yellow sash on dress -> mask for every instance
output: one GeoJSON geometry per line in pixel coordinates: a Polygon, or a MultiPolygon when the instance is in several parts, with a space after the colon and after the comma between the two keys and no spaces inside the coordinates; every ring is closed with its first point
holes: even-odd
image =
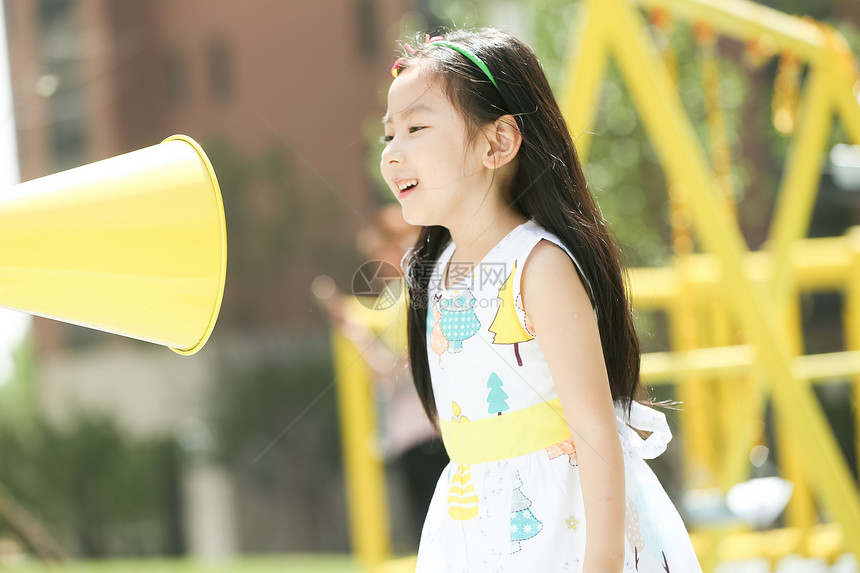
{"type": "Polygon", "coordinates": [[[451,460],[464,465],[502,460],[538,451],[571,438],[571,431],[565,419],[560,400],[555,399],[550,401],[493,417],[469,422],[451,422],[440,419],[440,428],[444,445],[451,460]]]}

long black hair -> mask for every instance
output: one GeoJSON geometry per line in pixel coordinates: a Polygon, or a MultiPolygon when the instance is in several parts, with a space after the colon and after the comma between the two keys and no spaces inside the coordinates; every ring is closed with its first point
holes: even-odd
{"type": "MultiPolygon", "coordinates": [[[[522,142],[517,158],[517,167],[509,191],[509,204],[520,213],[556,235],[579,261],[586,279],[593,286],[592,303],[597,311],[601,343],[613,400],[628,409],[642,391],[639,379],[640,347],[634,327],[631,304],[625,292],[626,277],[621,252],[606,225],[587,184],[568,128],[537,57],[529,47],[510,35],[494,29],[483,29],[475,31],[456,31],[445,35],[445,40],[467,48],[488,67],[498,86],[494,86],[478,66],[461,53],[441,45],[418,43],[401,58],[399,71],[420,67],[439,80],[447,97],[464,117],[472,138],[483,128],[508,113],[514,117],[522,134],[522,142]]],[[[450,232],[442,226],[427,226],[422,229],[416,244],[403,260],[410,301],[407,317],[408,347],[414,383],[428,417],[436,425],[437,411],[431,384],[426,336],[429,272],[450,240],[450,232]]]]}

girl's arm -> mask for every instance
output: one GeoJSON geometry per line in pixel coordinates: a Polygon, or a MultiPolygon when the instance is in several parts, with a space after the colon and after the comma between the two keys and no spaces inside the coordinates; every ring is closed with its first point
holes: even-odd
{"type": "Polygon", "coordinates": [[[576,448],[586,515],[586,548],[583,573],[618,573],[623,569],[626,495],[625,491],[623,457],[616,424],[616,419],[596,319],[588,296],[571,259],[561,248],[547,240],[541,240],[533,249],[523,269],[521,284],[522,302],[535,329],[535,336],[544,354],[557,389],[576,448]]]}

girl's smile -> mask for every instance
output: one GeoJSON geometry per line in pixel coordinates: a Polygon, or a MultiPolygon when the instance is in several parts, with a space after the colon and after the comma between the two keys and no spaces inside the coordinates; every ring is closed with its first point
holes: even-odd
{"type": "Polygon", "coordinates": [[[418,179],[396,179],[391,182],[399,189],[398,198],[403,198],[410,194],[418,185],[418,179]]]}

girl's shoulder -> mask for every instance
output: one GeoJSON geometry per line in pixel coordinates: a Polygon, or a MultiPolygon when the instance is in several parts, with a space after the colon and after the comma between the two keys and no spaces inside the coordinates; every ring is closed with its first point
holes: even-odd
{"type": "Polygon", "coordinates": [[[525,223],[521,227],[514,243],[518,258],[522,258],[524,262],[540,242],[543,239],[554,244],[567,253],[571,260],[579,267],[579,263],[571,252],[567,245],[564,244],[563,240],[554,233],[546,229],[533,219],[531,219],[525,223]]]}
{"type": "Polygon", "coordinates": [[[552,271],[553,264],[562,267],[565,263],[565,259],[556,255],[563,251],[574,266],[591,300],[595,300],[592,285],[577,257],[573,253],[570,247],[563,242],[556,234],[546,229],[532,219],[523,225],[522,229],[517,238],[515,261],[514,288],[516,293],[520,292],[523,273],[529,260],[533,258],[536,252],[543,251],[540,256],[547,264],[541,265],[542,269],[548,268],[552,271]],[[555,247],[549,245],[554,243],[555,247]]]}

